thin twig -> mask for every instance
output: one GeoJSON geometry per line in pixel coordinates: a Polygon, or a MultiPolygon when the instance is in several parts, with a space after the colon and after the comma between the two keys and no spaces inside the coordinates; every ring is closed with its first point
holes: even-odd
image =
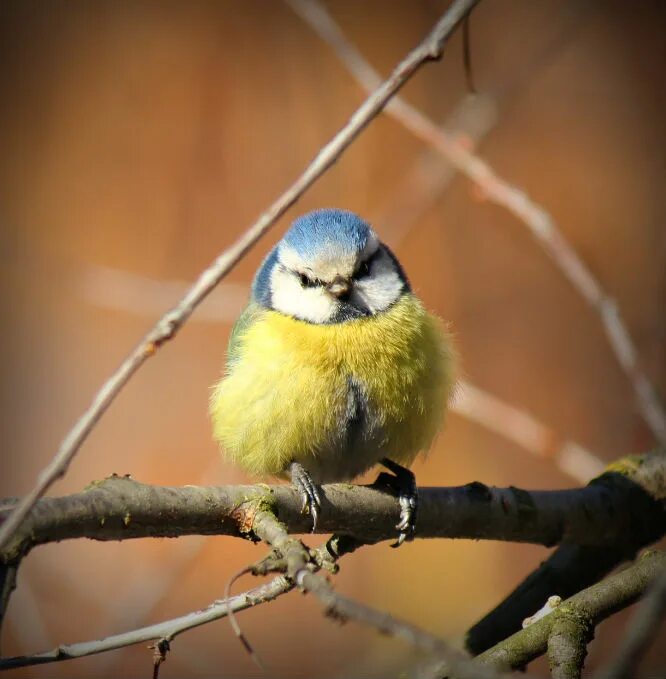
{"type": "Polygon", "coordinates": [[[343,152],[385,107],[389,101],[423,64],[441,57],[446,42],[458,24],[479,0],[455,0],[426,38],[399,63],[388,78],[380,84],[351,117],[347,123],[321,150],[300,176],[260,217],[233,245],[220,255],[201,275],[178,305],[162,317],[94,397],[92,403],[65,438],[53,459],[39,474],[35,485],[17,506],[12,515],[0,528],[0,549],[6,545],[11,536],[38,500],[54,482],[65,474],[72,460],[92,429],[130,378],[160,346],[173,337],[187,320],[194,310],[215,286],[240,260],[256,242],[340,156],[343,152]]]}
{"type": "MultiPolygon", "coordinates": [[[[168,651],[170,642],[182,633],[253,606],[269,602],[292,590],[294,586],[291,580],[279,575],[266,584],[247,591],[242,594],[216,601],[206,608],[183,616],[102,639],[58,646],[51,651],[29,655],[6,658],[0,658],[0,670],[67,660],[106,652],[148,641],[156,640],[159,642],[151,647],[161,654],[161,650],[168,651]]],[[[345,536],[333,536],[324,544],[312,551],[313,564],[318,568],[335,569],[335,565],[340,558],[356,550],[363,544],[345,536]]],[[[270,560],[266,559],[252,567],[253,572],[266,575],[276,569],[265,568],[262,574],[257,566],[270,560]]],[[[154,662],[159,659],[155,655],[154,662]]],[[[162,658],[157,665],[165,660],[162,658]]]]}
{"type": "MultiPolygon", "coordinates": [[[[245,650],[259,669],[265,672],[266,668],[262,660],[242,631],[232,608],[228,609],[228,618],[231,626],[236,636],[245,650]]],[[[245,567],[238,572],[229,579],[226,585],[224,594],[225,600],[231,600],[231,588],[236,581],[244,575],[252,572],[252,567],[245,567]]]]}
{"type": "Polygon", "coordinates": [[[153,650],[153,668],[152,679],[159,679],[159,671],[162,663],[166,661],[167,655],[170,650],[170,642],[165,638],[157,641],[152,645],[149,648],[153,650]]]}
{"type": "Polygon", "coordinates": [[[229,610],[238,611],[272,600],[290,591],[294,586],[283,576],[277,576],[268,583],[226,600],[216,601],[206,608],[177,618],[98,640],[60,645],[51,651],[29,655],[4,658],[0,658],[0,670],[61,661],[100,653],[150,641],[164,639],[171,641],[182,633],[226,616],[229,610]]]}
{"type": "MultiPolygon", "coordinates": [[[[520,95],[550,66],[585,26],[593,9],[599,7],[593,3],[567,3],[562,6],[562,15],[566,18],[553,34],[545,39],[534,56],[529,61],[525,60],[511,73],[509,77],[492,90],[465,96],[454,110],[441,125],[442,131],[457,140],[471,151],[476,149],[496,126],[501,112],[503,120],[514,106],[520,95]]],[[[457,171],[440,152],[428,145],[408,171],[398,190],[390,194],[376,221],[381,227],[382,236],[393,248],[397,247],[410,230],[420,222],[421,216],[431,208],[457,175],[457,171]]]]}
{"type": "MultiPolygon", "coordinates": [[[[396,250],[402,242],[419,223],[421,218],[435,203],[457,175],[456,169],[442,159],[440,154],[428,146],[405,174],[398,188],[386,197],[386,201],[375,221],[380,229],[381,238],[396,250]]],[[[442,127],[471,147],[476,147],[498,122],[498,103],[486,93],[466,96],[447,119],[442,127]]]]}
{"type": "MultiPolygon", "coordinates": [[[[148,581],[145,573],[135,573],[128,581],[123,593],[111,601],[106,602],[107,617],[109,628],[133,628],[145,624],[151,614],[165,598],[175,584],[210,542],[203,536],[193,537],[186,541],[178,541],[170,551],[170,558],[159,570],[151,573],[148,581]]],[[[118,673],[117,662],[121,660],[120,655],[109,654],[99,659],[96,665],[99,676],[113,676],[118,673]]],[[[213,458],[208,467],[200,476],[197,485],[210,485],[220,477],[220,458],[213,458]]],[[[168,308],[180,295],[176,294],[169,303],[162,305],[161,309],[168,308]]],[[[220,292],[220,287],[226,286],[217,286],[215,293],[220,292]]],[[[153,289],[157,292],[159,283],[153,289]]]]}
{"type": "MultiPolygon", "coordinates": [[[[655,389],[639,365],[636,349],[614,299],[608,294],[561,232],[551,215],[521,190],[499,177],[486,161],[475,155],[416,108],[399,97],[395,97],[386,108],[386,113],[399,121],[417,137],[437,150],[458,170],[480,187],[487,198],[508,210],[523,223],[577,291],[599,317],[613,352],[632,385],[641,414],[659,443],[666,443],[666,412],[655,389]]],[[[381,79],[355,46],[351,43],[319,0],[286,0],[287,4],[325,41],[330,45],[358,83],[365,89],[371,91],[381,79]]]]}
{"type": "Polygon", "coordinates": [[[36,592],[31,574],[24,569],[21,574],[20,585],[13,594],[11,614],[6,617],[5,623],[8,633],[14,640],[15,653],[23,653],[35,648],[51,648],[54,643],[52,631],[48,626],[43,613],[44,599],[36,592]]]}

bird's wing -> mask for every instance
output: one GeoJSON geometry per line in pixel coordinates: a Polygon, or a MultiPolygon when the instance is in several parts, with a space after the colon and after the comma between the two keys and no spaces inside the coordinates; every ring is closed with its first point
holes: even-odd
{"type": "Polygon", "coordinates": [[[263,315],[265,309],[251,300],[245,308],[233,326],[229,340],[227,351],[227,360],[226,364],[227,370],[231,370],[240,357],[244,337],[246,330],[263,315]]]}

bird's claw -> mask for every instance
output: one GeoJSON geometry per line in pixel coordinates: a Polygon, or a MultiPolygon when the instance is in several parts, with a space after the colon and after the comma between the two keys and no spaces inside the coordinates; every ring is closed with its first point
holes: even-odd
{"type": "Polygon", "coordinates": [[[418,490],[413,472],[385,457],[381,462],[392,474],[381,473],[375,483],[387,486],[397,494],[400,508],[400,519],[396,526],[399,533],[397,540],[390,546],[397,548],[407,541],[412,541],[414,537],[418,510],[418,490]]]}
{"type": "Polygon", "coordinates": [[[291,479],[301,498],[301,514],[310,513],[313,523],[311,531],[313,534],[316,530],[319,511],[321,507],[321,499],[318,490],[307,471],[300,463],[292,462],[290,467],[291,479]]]}

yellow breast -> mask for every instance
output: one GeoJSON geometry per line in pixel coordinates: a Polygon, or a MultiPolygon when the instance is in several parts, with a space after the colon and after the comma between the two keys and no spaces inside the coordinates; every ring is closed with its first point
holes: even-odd
{"type": "Polygon", "coordinates": [[[385,456],[403,464],[410,464],[419,451],[428,449],[440,426],[453,380],[453,359],[450,343],[438,320],[426,312],[417,297],[407,293],[388,310],[373,316],[338,324],[318,325],[301,321],[267,310],[243,332],[239,356],[226,376],[215,386],[211,402],[215,438],[221,443],[228,457],[254,475],[280,475],[292,461],[300,461],[318,483],[353,478],[385,456]],[[350,382],[362,393],[363,409],[362,421],[350,417],[350,382]],[[354,446],[349,443],[351,426],[357,427],[354,446]]]}

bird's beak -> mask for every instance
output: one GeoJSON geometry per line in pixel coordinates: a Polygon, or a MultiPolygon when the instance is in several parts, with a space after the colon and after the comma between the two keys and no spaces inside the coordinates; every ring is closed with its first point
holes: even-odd
{"type": "Polygon", "coordinates": [[[351,285],[351,281],[347,278],[340,276],[336,276],[334,280],[327,285],[328,292],[338,298],[344,297],[349,294],[351,285]]]}

